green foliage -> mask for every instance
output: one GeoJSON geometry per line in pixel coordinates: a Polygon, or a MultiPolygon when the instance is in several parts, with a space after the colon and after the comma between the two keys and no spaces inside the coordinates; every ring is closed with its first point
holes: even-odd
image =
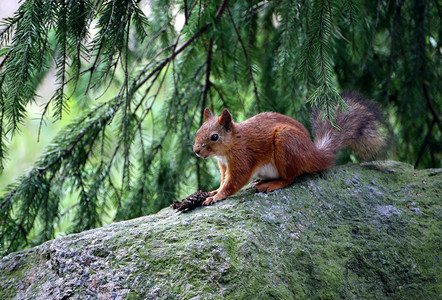
{"type": "Polygon", "coordinates": [[[50,118],[58,120],[72,107],[82,110],[81,115],[60,132],[31,170],[11,184],[0,200],[0,246],[3,252],[10,252],[54,237],[56,230],[68,215],[72,222],[64,232],[75,232],[99,226],[109,221],[133,218],[156,211],[197,188],[215,189],[218,176],[214,162],[198,160],[192,153],[193,134],[203,121],[202,112],[206,106],[218,113],[225,106],[232,111],[237,122],[265,110],[277,111],[293,116],[307,126],[310,105],[321,107],[325,119],[333,121],[336,109],[346,109],[337,92],[346,89],[358,90],[382,103],[387,116],[393,140],[389,156],[422,167],[438,167],[441,163],[440,98],[440,7],[435,1],[384,1],[370,2],[354,0],[266,1],[151,1],[147,3],[130,0],[25,0],[13,17],[4,20],[0,33],[0,168],[4,168],[8,141],[14,138],[27,116],[26,109],[37,100],[37,86],[50,69],[56,69],[56,87],[52,97],[43,101],[41,124],[50,118]],[[65,204],[68,191],[76,197],[71,205],[65,204]]]}

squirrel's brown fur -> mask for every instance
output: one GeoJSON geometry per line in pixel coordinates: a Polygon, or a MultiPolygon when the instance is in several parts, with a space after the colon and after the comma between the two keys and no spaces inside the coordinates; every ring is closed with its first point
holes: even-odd
{"type": "Polygon", "coordinates": [[[380,133],[381,113],[374,102],[367,100],[357,94],[345,94],[341,96],[349,107],[347,111],[337,114],[337,124],[340,130],[321,120],[320,112],[316,111],[312,113],[313,130],[315,137],[315,143],[311,140],[309,132],[301,123],[285,115],[269,112],[261,113],[241,123],[235,123],[228,110],[224,109],[220,117],[213,116],[207,107],[204,112],[205,122],[197,132],[193,150],[199,156],[204,158],[217,157],[221,176],[220,188],[211,192],[211,196],[203,203],[207,205],[234,194],[245,185],[254,177],[260,178],[254,185],[260,192],[269,192],[286,186],[292,183],[296,176],[306,173],[312,173],[327,169],[334,164],[335,152],[347,146],[365,158],[373,157],[382,147],[385,143],[385,137],[380,133]]]}

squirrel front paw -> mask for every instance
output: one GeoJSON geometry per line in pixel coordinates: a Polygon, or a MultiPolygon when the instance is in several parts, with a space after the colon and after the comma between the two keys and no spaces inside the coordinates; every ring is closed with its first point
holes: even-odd
{"type": "Polygon", "coordinates": [[[213,196],[217,194],[218,193],[218,189],[216,190],[215,190],[208,192],[210,196],[213,196]]]}
{"type": "Polygon", "coordinates": [[[220,198],[219,193],[216,194],[210,197],[206,198],[206,199],[207,200],[203,201],[203,205],[208,206],[206,205],[211,205],[217,202],[218,201],[223,199],[227,197],[221,197],[220,198]]]}
{"type": "Polygon", "coordinates": [[[219,199],[216,198],[216,196],[212,196],[207,198],[205,199],[207,200],[203,201],[203,205],[206,206],[216,203],[219,199]]]}

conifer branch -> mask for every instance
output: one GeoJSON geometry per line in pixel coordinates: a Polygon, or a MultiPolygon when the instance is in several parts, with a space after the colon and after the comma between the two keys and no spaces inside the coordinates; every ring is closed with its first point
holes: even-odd
{"type": "Polygon", "coordinates": [[[244,44],[239,31],[236,25],[230,10],[231,9],[227,8],[231,21],[239,42],[243,51],[244,55],[246,59],[249,75],[249,79],[252,83],[253,84],[255,97],[257,102],[258,110],[260,110],[260,99],[258,91],[257,85],[254,78],[253,71],[250,58],[249,57],[248,52],[244,44]]]}
{"type": "MultiPolygon", "coordinates": [[[[162,70],[168,63],[182,52],[206,31],[210,27],[211,23],[205,23],[199,30],[183,43],[180,47],[173,51],[170,55],[163,59],[163,60],[158,66],[139,82],[135,81],[130,91],[135,91],[145,83],[156,73],[162,70]]],[[[224,0],[218,10],[215,16],[216,19],[220,19],[222,15],[228,4],[228,0],[224,0]]]]}
{"type": "MultiPolygon", "coordinates": [[[[204,119],[204,110],[207,105],[207,96],[211,86],[210,75],[211,71],[212,57],[214,41],[212,37],[209,42],[208,51],[207,49],[206,70],[205,83],[202,96],[202,100],[200,108],[200,115],[199,126],[203,125],[204,119]]],[[[196,160],[197,183],[198,189],[201,189],[201,171],[200,160],[196,160]]]]}

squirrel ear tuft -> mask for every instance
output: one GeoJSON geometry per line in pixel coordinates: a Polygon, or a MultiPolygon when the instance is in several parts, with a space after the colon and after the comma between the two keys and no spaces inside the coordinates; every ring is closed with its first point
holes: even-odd
{"type": "Polygon", "coordinates": [[[224,109],[220,117],[219,118],[218,123],[223,126],[224,126],[226,130],[230,130],[230,126],[232,121],[232,117],[230,113],[227,109],[224,109]]]}
{"type": "Polygon", "coordinates": [[[206,121],[212,117],[212,114],[209,108],[205,108],[204,112],[204,116],[205,120],[206,121]]]}

